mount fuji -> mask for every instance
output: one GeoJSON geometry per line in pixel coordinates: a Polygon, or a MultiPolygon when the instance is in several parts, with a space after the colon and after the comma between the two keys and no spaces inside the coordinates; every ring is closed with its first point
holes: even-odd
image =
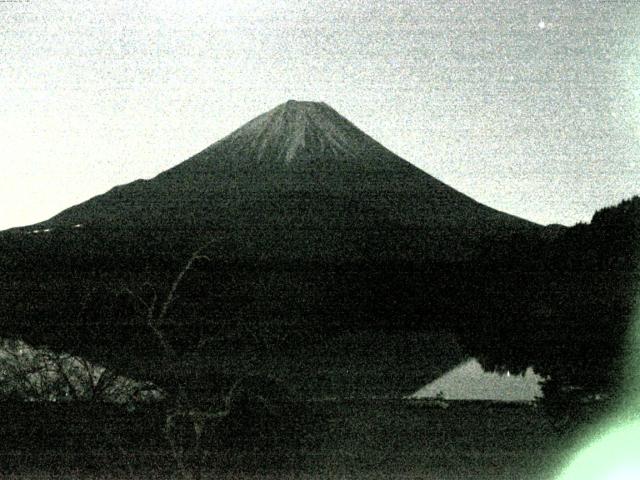
{"type": "Polygon", "coordinates": [[[163,327],[177,353],[187,360],[197,345],[207,345],[206,359],[184,369],[185,375],[204,370],[285,372],[305,388],[337,394],[348,388],[380,387],[377,392],[401,391],[408,393],[464,359],[448,329],[448,300],[441,300],[447,272],[454,266],[483,255],[492,244],[519,235],[536,235],[543,227],[480,204],[395,155],[324,103],[289,101],[261,115],[199,153],[154,178],[125,184],[66,210],[45,222],[0,233],[1,267],[7,273],[0,310],[5,335],[18,335],[29,341],[71,351],[137,375],[157,378],[158,345],[154,344],[136,301],[124,292],[135,291],[139,299],[164,298],[173,279],[194,252],[206,246],[203,257],[183,279],[163,327]],[[307,372],[319,367],[336,375],[332,381],[318,377],[314,388],[307,372]]]}

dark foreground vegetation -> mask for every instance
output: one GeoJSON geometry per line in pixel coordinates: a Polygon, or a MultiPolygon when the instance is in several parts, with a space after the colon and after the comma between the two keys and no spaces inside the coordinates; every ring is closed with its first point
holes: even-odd
{"type": "MultiPolygon", "coordinates": [[[[190,367],[185,382],[215,393],[220,392],[219,376],[253,374],[280,375],[279,362],[323,364],[323,372],[307,370],[291,385],[297,390],[336,370],[335,362],[346,358],[339,339],[371,338],[360,356],[349,357],[349,374],[344,383],[358,391],[369,389],[407,394],[425,384],[419,372],[430,364],[406,366],[433,348],[431,343],[415,341],[426,333],[445,330],[457,336],[467,354],[478,358],[486,368],[522,371],[531,365],[540,375],[553,377],[546,391],[577,385],[594,393],[615,391],[622,382],[638,277],[640,233],[640,197],[597,212],[590,223],[567,228],[555,227],[487,242],[476,257],[462,261],[440,263],[419,256],[410,260],[379,258],[381,247],[362,241],[364,258],[341,257],[333,260],[254,257],[248,249],[221,244],[206,228],[188,242],[175,237],[185,232],[164,232],[157,239],[145,231],[112,231],[88,226],[70,233],[61,247],[47,244],[50,238],[13,232],[0,237],[4,277],[0,302],[0,318],[3,334],[85,357],[135,378],[154,381],[163,388],[175,387],[175,378],[158,365],[166,350],[149,325],[152,318],[182,364],[199,365],[202,375],[190,367]],[[180,283],[166,312],[160,306],[176,276],[196,249],[205,245],[202,259],[194,263],[180,283]],[[370,379],[372,357],[392,360],[375,368],[381,375],[375,382],[370,379]],[[327,353],[317,359],[312,355],[316,350],[327,353]]],[[[451,368],[459,358],[454,355],[438,367],[451,368]]]]}
{"type": "Polygon", "coordinates": [[[460,310],[460,338],[471,353],[479,358],[487,369],[524,370],[529,365],[553,380],[546,385],[545,396],[554,396],[565,387],[572,386],[594,393],[605,391],[617,396],[625,378],[625,369],[638,345],[630,341],[640,282],[640,197],[634,197],[617,205],[596,211],[590,224],[578,224],[570,228],[547,231],[547,236],[524,238],[514,237],[498,248],[494,244],[481,261],[469,269],[458,287],[469,295],[460,310]]]}
{"type": "Polygon", "coordinates": [[[561,463],[571,431],[590,422],[588,402],[598,397],[614,399],[625,377],[625,364],[633,346],[628,343],[637,280],[640,197],[597,213],[590,224],[492,241],[478,258],[450,263],[392,261],[331,264],[241,260],[235,263],[209,249],[196,257],[191,245],[172,257],[162,249],[147,249],[168,264],[155,265],[148,257],[136,255],[108,262],[104,256],[120,249],[89,249],[78,239],[77,266],[68,266],[72,256],[44,255],[43,251],[25,252],[27,242],[4,249],[6,272],[0,304],[0,318],[5,333],[99,360],[117,372],[152,381],[166,393],[171,403],[138,404],[134,410],[97,403],[3,403],[0,424],[2,478],[335,478],[374,478],[479,479],[552,478],[552,467],[561,463]],[[488,368],[516,372],[530,366],[549,378],[542,407],[455,402],[445,409],[403,401],[304,402],[327,392],[355,392],[365,399],[381,392],[410,393],[424,384],[427,368],[453,366],[463,355],[474,355],[488,368]],[[283,392],[262,402],[264,380],[276,375],[283,392]],[[457,337],[464,351],[440,351],[448,334],[457,337]],[[192,414],[175,417],[171,410],[192,410],[192,414]]]}
{"type": "MultiPolygon", "coordinates": [[[[371,400],[367,401],[328,401],[286,405],[287,415],[275,417],[246,415],[206,425],[204,437],[205,456],[201,470],[202,478],[327,478],[534,479],[551,478],[554,469],[562,460],[569,435],[555,429],[543,409],[533,405],[480,402],[450,402],[447,408],[440,408],[427,402],[402,400],[371,400]]],[[[72,403],[34,403],[2,403],[0,458],[3,478],[181,478],[163,432],[165,413],[163,404],[148,405],[134,411],[108,405],[72,403]]],[[[180,444],[187,451],[193,439],[186,428],[180,444]]],[[[186,456],[186,463],[196,461],[186,456]]]]}

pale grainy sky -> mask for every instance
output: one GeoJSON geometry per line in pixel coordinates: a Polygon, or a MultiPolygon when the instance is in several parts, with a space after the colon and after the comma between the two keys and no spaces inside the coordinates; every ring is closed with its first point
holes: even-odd
{"type": "Polygon", "coordinates": [[[259,114],[290,98],[324,101],[396,153],[450,185],[491,206],[542,223],[588,221],[594,210],[640,192],[640,1],[410,0],[387,2],[323,0],[295,1],[104,1],[0,0],[0,229],[37,222],[116,185],[158,173],[182,161],[259,114]]]}

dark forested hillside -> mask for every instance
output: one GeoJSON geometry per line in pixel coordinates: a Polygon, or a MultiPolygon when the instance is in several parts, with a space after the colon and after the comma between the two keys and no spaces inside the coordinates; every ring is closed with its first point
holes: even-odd
{"type": "Polygon", "coordinates": [[[502,246],[502,259],[492,258],[491,263],[478,263],[466,278],[463,289],[471,293],[467,305],[470,309],[459,315],[463,320],[459,330],[466,346],[483,360],[487,367],[517,370],[532,364],[541,373],[594,390],[615,388],[620,385],[624,363],[628,356],[627,335],[633,320],[634,305],[637,300],[640,264],[640,197],[634,197],[619,204],[596,212],[589,224],[578,224],[548,237],[519,237],[502,246]]]}

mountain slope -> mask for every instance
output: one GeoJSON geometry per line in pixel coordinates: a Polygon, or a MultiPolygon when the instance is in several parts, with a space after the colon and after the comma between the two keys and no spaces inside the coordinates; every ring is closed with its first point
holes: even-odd
{"type": "Polygon", "coordinates": [[[38,227],[45,228],[78,224],[108,225],[112,228],[215,231],[233,243],[249,257],[263,256],[267,250],[276,257],[338,259],[387,256],[413,259],[417,258],[458,259],[471,255],[478,238],[509,235],[514,232],[536,229],[535,225],[479,204],[401,159],[365,134],[325,104],[289,101],[260,116],[188,160],[148,181],[139,181],[119,187],[65,211],[38,227]]]}

